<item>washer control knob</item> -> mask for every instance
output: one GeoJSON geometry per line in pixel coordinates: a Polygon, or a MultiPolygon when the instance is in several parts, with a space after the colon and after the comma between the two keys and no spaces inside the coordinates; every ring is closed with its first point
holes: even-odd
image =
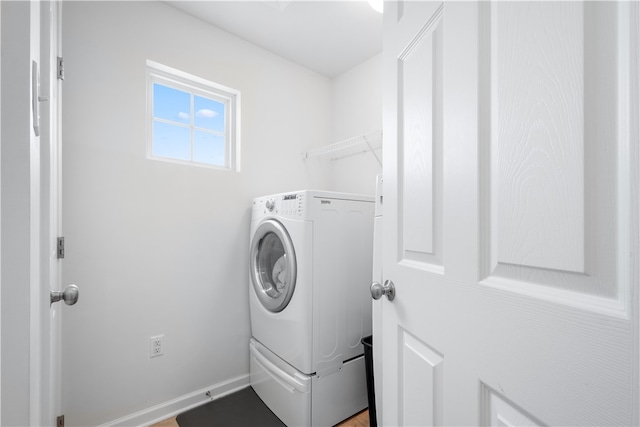
{"type": "Polygon", "coordinates": [[[271,198],[266,201],[265,206],[268,211],[271,212],[274,210],[275,206],[275,199],[273,198],[271,198]]]}

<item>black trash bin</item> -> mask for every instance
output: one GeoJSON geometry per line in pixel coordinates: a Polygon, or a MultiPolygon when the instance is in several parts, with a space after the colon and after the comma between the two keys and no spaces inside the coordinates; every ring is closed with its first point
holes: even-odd
{"type": "Polygon", "coordinates": [[[374,380],[373,358],[372,347],[372,336],[363,337],[361,341],[364,347],[365,364],[366,374],[367,392],[369,411],[369,415],[370,427],[377,427],[374,380]]]}

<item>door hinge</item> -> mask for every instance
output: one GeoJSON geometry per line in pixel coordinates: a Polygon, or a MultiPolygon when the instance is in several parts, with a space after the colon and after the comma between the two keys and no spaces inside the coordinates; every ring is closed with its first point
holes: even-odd
{"type": "Polygon", "coordinates": [[[56,427],[64,427],[64,415],[61,415],[57,417],[56,422],[56,427]]]}
{"type": "Polygon", "coordinates": [[[64,238],[65,237],[58,237],[57,240],[57,258],[59,259],[63,259],[65,255],[64,238]]]}
{"type": "Polygon", "coordinates": [[[60,80],[64,80],[64,61],[63,57],[57,57],[57,78],[60,80]]]}

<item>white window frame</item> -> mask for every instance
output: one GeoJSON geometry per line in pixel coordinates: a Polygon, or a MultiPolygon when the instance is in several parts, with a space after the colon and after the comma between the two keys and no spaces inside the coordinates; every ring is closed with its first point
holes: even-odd
{"type": "MultiPolygon", "coordinates": [[[[231,171],[240,171],[240,91],[152,61],[147,59],[147,158],[160,161],[231,171]],[[153,109],[153,87],[155,83],[190,93],[192,97],[196,95],[216,100],[225,105],[225,165],[221,166],[167,157],[153,156],[153,127],[154,122],[153,109]]],[[[193,123],[187,128],[194,129],[193,123]]],[[[191,142],[193,151],[193,138],[191,142]]]]}

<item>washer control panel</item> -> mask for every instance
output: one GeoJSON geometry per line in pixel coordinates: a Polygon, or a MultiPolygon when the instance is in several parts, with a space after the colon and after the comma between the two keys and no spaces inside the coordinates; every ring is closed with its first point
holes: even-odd
{"type": "Polygon", "coordinates": [[[303,208],[303,195],[299,193],[283,195],[281,201],[279,213],[283,215],[302,216],[303,208]]]}
{"type": "Polygon", "coordinates": [[[271,196],[254,200],[253,204],[254,212],[258,212],[264,215],[269,214],[274,214],[293,217],[302,217],[304,212],[304,193],[288,193],[271,196]]]}

